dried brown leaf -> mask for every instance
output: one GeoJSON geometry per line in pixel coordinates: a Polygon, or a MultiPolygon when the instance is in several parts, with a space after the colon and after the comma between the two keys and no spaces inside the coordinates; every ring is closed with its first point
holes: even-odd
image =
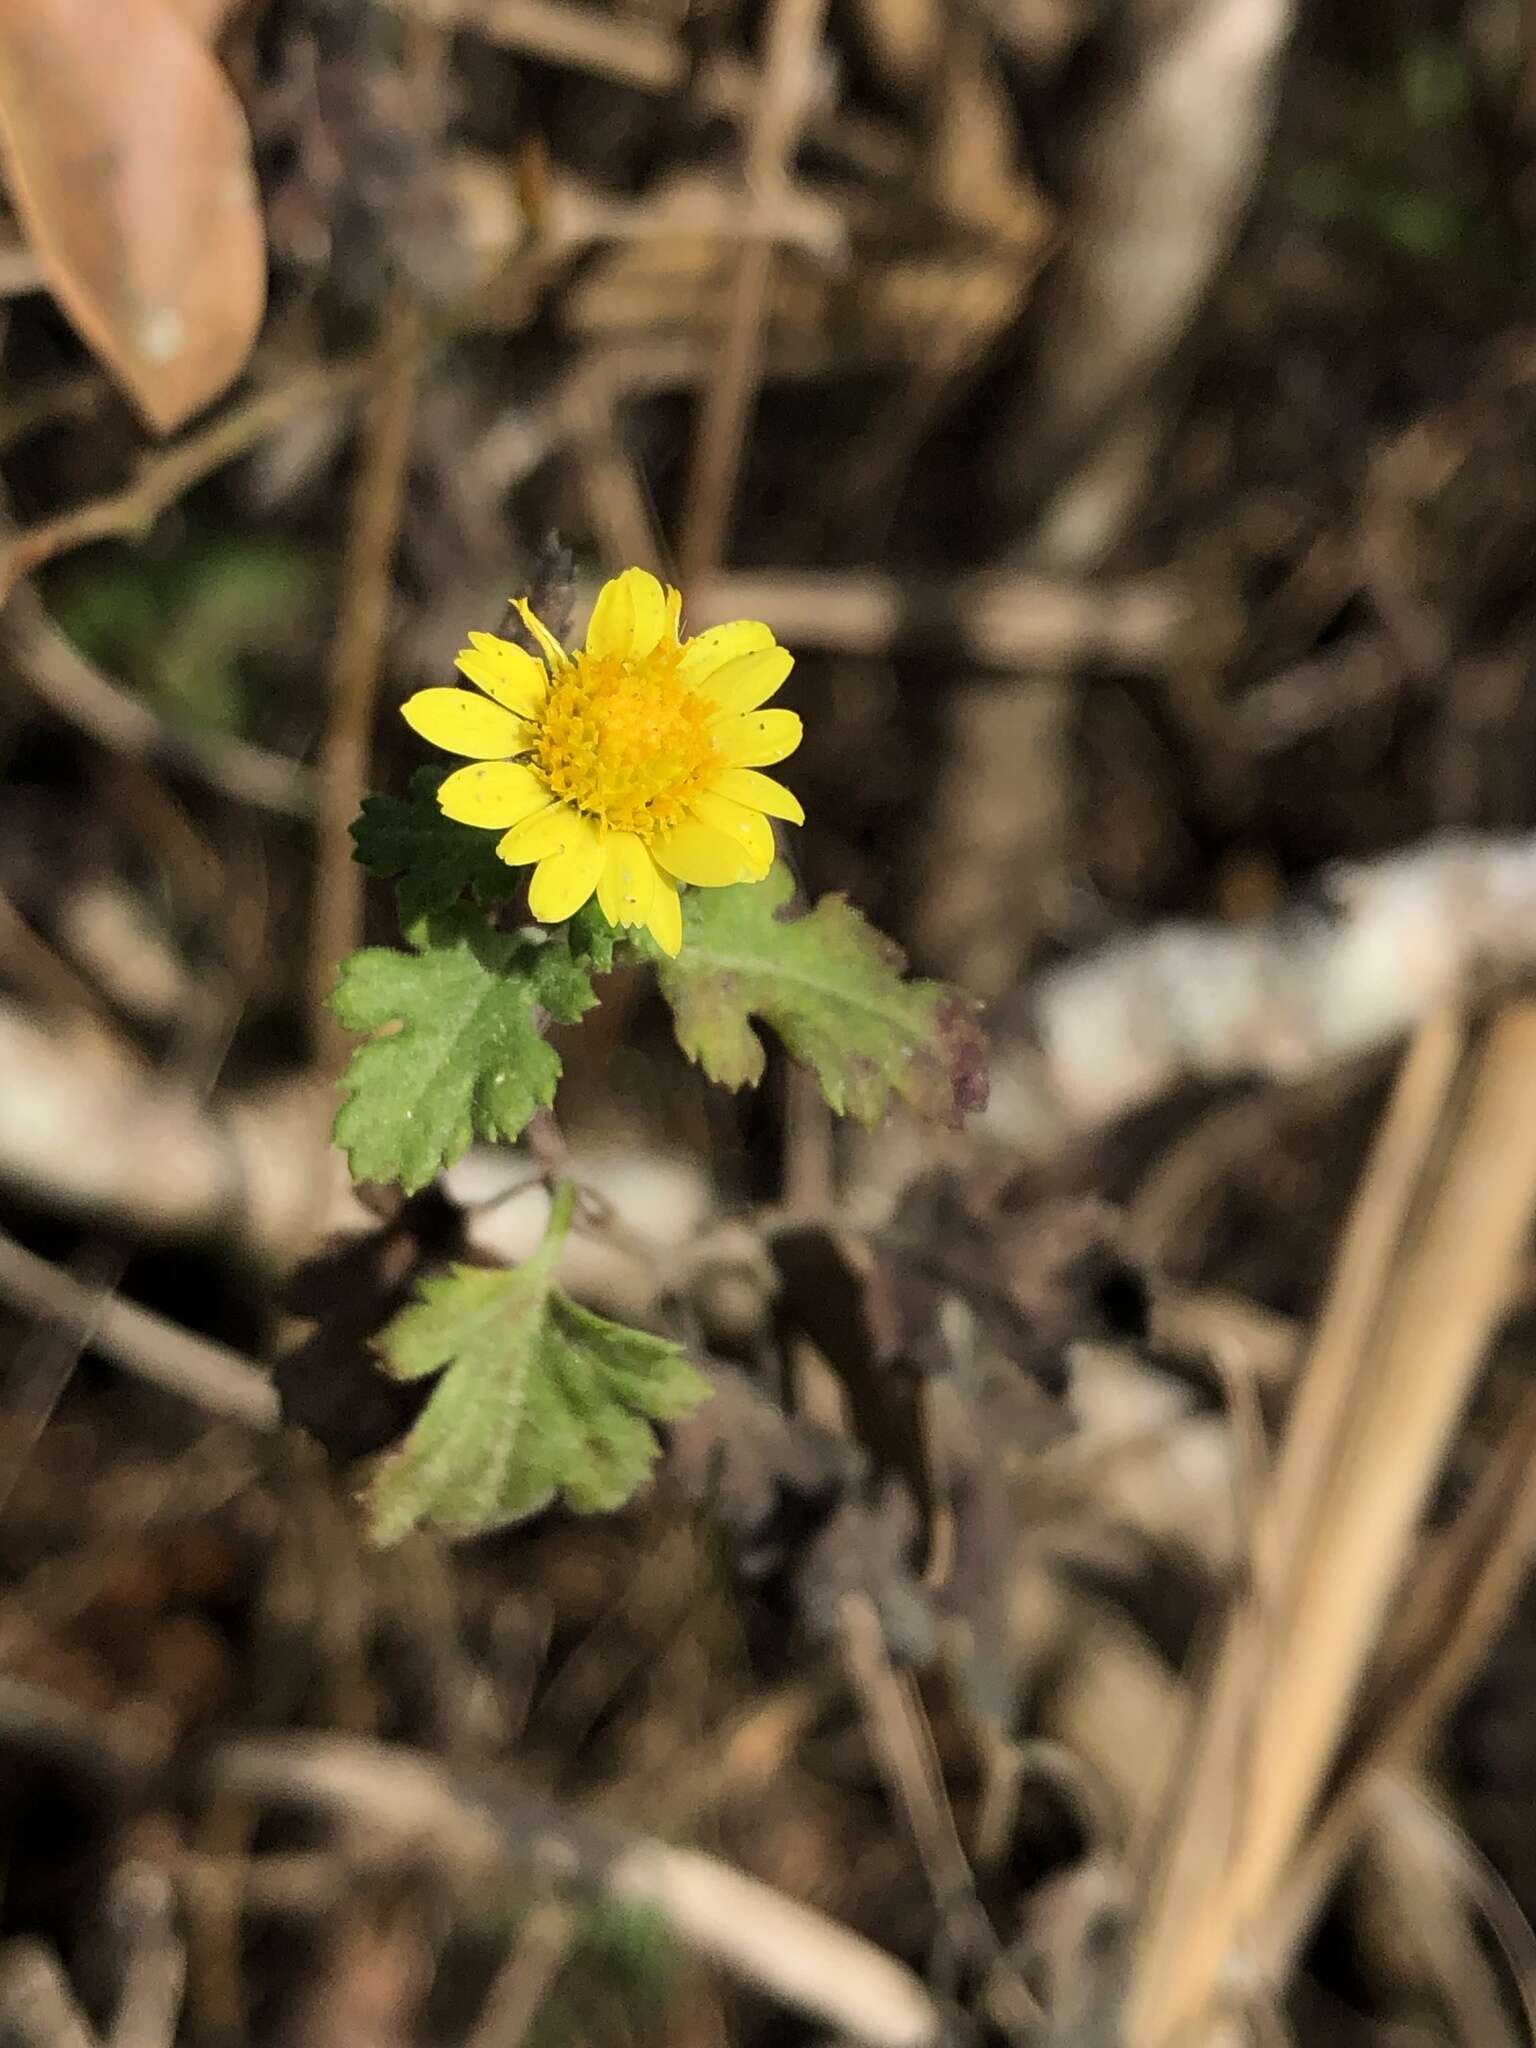
{"type": "Polygon", "coordinates": [[[0,0],[0,153],[11,198],[50,288],[71,321],[152,428],[168,432],[219,394],[244,367],[266,304],[264,236],[244,117],[229,83],[181,6],[161,0],[0,0]]]}
{"type": "Polygon", "coordinates": [[[211,45],[217,41],[241,5],[243,0],[172,0],[173,7],[188,23],[205,43],[211,45]]]}

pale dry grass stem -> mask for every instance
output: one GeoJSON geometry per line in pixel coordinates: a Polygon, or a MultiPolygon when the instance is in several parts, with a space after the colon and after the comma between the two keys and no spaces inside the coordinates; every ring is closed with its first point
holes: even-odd
{"type": "Polygon", "coordinates": [[[1162,2048],[1196,2038],[1238,1978],[1274,1983],[1317,1907],[1319,1889],[1359,1830],[1359,1772],[1337,1776],[1372,1683],[1392,1682],[1393,1761],[1406,1760],[1469,1661],[1473,1639],[1482,1647],[1505,1606],[1529,1537],[1507,1462],[1437,1552],[1431,1583],[1462,1582],[1460,1613],[1448,1613],[1438,1655],[1393,1621],[1395,1605],[1415,1565],[1415,1534],[1442,1469],[1488,1343],[1506,1309],[1536,1198],[1536,1004],[1511,1002],[1477,1030],[1443,1014],[1424,1025],[1403,1069],[1355,1203],[1270,1485],[1256,1515],[1251,1580],[1235,1601],[1195,1723],[1187,1777],[1174,1793],[1155,1865],[1126,2007],[1126,2048],[1162,2048]],[[1500,1513],[1508,1537],[1468,1557],[1468,1538],[1500,1513]]]}

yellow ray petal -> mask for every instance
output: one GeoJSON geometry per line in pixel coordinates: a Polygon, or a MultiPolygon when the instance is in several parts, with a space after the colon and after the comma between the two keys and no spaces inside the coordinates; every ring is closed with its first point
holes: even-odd
{"type": "Polygon", "coordinates": [[[648,851],[636,835],[627,831],[608,834],[602,868],[597,885],[599,904],[608,922],[615,927],[645,924],[648,919],[657,871],[648,851]]]}
{"type": "Polygon", "coordinates": [[[673,642],[679,642],[681,638],[681,619],[682,599],[681,592],[668,584],[665,594],[667,625],[667,632],[673,642]]]}
{"type": "Polygon", "coordinates": [[[547,691],[547,675],[542,665],[523,648],[491,634],[473,632],[469,635],[470,647],[459,654],[455,663],[460,672],[496,701],[521,717],[533,717],[543,705],[547,691]]]}
{"type": "Polygon", "coordinates": [[[737,621],[715,627],[685,642],[678,670],[680,676],[691,688],[698,688],[709,675],[741,655],[770,648],[775,642],[771,628],[759,622],[737,621]]]}
{"type": "Polygon", "coordinates": [[[585,822],[579,814],[563,803],[552,802],[543,809],[529,815],[510,829],[498,843],[495,850],[499,858],[510,865],[521,865],[538,861],[564,850],[577,839],[585,822]]]}
{"type": "Polygon", "coordinates": [[[482,762],[451,773],[438,788],[438,804],[444,815],[456,821],[478,827],[512,827],[550,804],[549,788],[534,771],[521,762],[482,762]]]}
{"type": "Polygon", "coordinates": [[[799,746],[802,736],[802,722],[798,715],[788,710],[776,708],[743,714],[722,715],[713,724],[712,729],[718,752],[726,762],[739,767],[760,767],[772,765],[784,759],[799,746]]]}
{"type": "Polygon", "coordinates": [[[803,807],[791,791],[774,779],[747,768],[734,767],[717,771],[709,785],[714,793],[766,814],[798,825],[805,823],[803,807]]]}
{"type": "Polygon", "coordinates": [[[569,658],[560,643],[533,611],[526,598],[511,599],[524,624],[541,649],[552,671],[569,665],[569,658]]]}
{"type": "Polygon", "coordinates": [[[756,881],[766,876],[773,863],[775,847],[772,829],[765,815],[730,798],[705,791],[692,800],[693,815],[701,824],[728,839],[739,848],[746,871],[742,879],[756,881]]]}
{"type": "Polygon", "coordinates": [[[653,651],[667,628],[666,600],[660,583],[650,572],[632,567],[604,584],[598,595],[588,627],[585,644],[588,653],[599,658],[642,658],[653,651]]]}
{"type": "Polygon", "coordinates": [[[549,854],[537,865],[529,891],[529,905],[532,915],[542,922],[557,923],[571,916],[587,902],[596,887],[603,868],[605,854],[601,836],[592,821],[572,815],[579,829],[562,851],[549,854]]]}
{"type": "Polygon", "coordinates": [[[659,946],[669,957],[676,957],[682,945],[682,921],[680,899],[677,887],[670,877],[655,869],[655,884],[647,920],[648,928],[659,946]]]}
{"type": "Polygon", "coordinates": [[[439,687],[417,692],[402,705],[402,714],[414,731],[444,751],[484,760],[505,760],[524,750],[529,741],[528,725],[509,711],[485,697],[467,690],[439,687]]]}
{"type": "Polygon", "coordinates": [[[695,686],[704,697],[714,702],[719,713],[734,714],[751,712],[777,692],[793,668],[793,656],[783,648],[774,646],[740,654],[714,671],[695,686]]]}
{"type": "Polygon", "coordinates": [[[667,831],[656,834],[651,850],[658,865],[676,880],[707,887],[726,886],[750,879],[750,865],[743,847],[736,840],[691,817],[667,831]]]}

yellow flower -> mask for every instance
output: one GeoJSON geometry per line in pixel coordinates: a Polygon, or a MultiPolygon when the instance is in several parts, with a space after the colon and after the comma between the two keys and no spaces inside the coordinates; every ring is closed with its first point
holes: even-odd
{"type": "Polygon", "coordinates": [[[456,666],[481,693],[440,687],[416,693],[402,708],[408,723],[430,743],[476,762],[449,775],[439,788],[440,808],[456,821],[503,831],[495,851],[510,865],[536,864],[528,896],[533,917],[553,924],[574,915],[596,892],[603,914],[613,926],[646,926],[666,953],[676,955],[683,935],[677,884],[711,887],[764,879],[775,857],[771,817],[803,823],[803,809],[790,791],[758,770],[786,758],[801,741],[801,720],[787,709],[761,709],[786,680],[793,663],[767,626],[742,620],[682,639],[679,593],[633,567],[603,586],[593,610],[584,647],[568,655],[522,599],[516,605],[544,660],[497,636],[473,632],[456,666]]]}

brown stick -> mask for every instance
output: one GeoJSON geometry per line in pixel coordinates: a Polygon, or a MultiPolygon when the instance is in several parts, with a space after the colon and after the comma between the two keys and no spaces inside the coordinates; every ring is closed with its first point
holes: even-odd
{"type": "Polygon", "coordinates": [[[89,1336],[90,1347],[136,1377],[185,1398],[215,1417],[233,1419],[265,1433],[279,1426],[278,1396],[267,1375],[245,1358],[138,1305],[101,1291],[31,1252],[0,1231],[0,1299],[27,1316],[53,1321],[89,1336]]]}
{"type": "Polygon", "coordinates": [[[692,630],[738,618],[770,619],[785,646],[879,656],[905,652],[931,652],[1008,672],[1023,663],[1053,670],[1097,661],[1162,670],[1202,652],[1225,625],[1211,598],[1162,575],[1084,580],[1018,573],[986,574],[949,580],[897,578],[872,568],[717,573],[685,591],[692,630]]]}
{"type": "Polygon", "coordinates": [[[316,883],[310,933],[309,988],[316,1063],[325,1074],[340,1072],[349,1042],[326,1006],[340,960],[361,942],[364,876],[352,858],[350,830],[365,794],[375,696],[389,622],[392,566],[404,502],[409,451],[423,351],[422,324],[417,309],[400,301],[386,322],[354,491],[342,596],[332,642],[328,721],[321,748],[316,816],[316,883]]]}
{"type": "Polygon", "coordinates": [[[0,241],[0,298],[9,298],[47,290],[47,283],[40,260],[28,243],[13,230],[0,241]]]}
{"type": "Polygon", "coordinates": [[[663,29],[639,20],[617,19],[589,8],[567,5],[561,0],[388,0],[397,11],[435,25],[473,30],[488,40],[631,87],[667,94],[681,89],[686,81],[688,65],[686,48],[663,29]]]}
{"type": "MultiPolygon", "coordinates": [[[[761,374],[765,305],[776,257],[768,237],[753,235],[745,243],[739,255],[716,370],[707,389],[696,432],[679,553],[680,571],[685,588],[722,559],[747,429],[761,374]]],[[[773,0],[768,22],[762,91],[747,140],[744,176],[749,208],[783,188],[809,102],[814,60],[827,0],[773,0]]]]}
{"type": "Polygon", "coordinates": [[[175,1923],[173,1889],[165,1873],[146,1859],[127,1861],[114,1874],[108,1899],[116,1930],[127,1951],[119,2002],[104,2048],[172,2048],[181,2018],[186,1969],[186,1950],[175,1923]]]}
{"type": "Polygon", "coordinates": [[[16,590],[0,618],[0,636],[21,677],[53,712],[118,755],[185,775],[232,800],[283,815],[306,817],[312,807],[314,778],[308,767],[237,738],[176,731],[148,706],[105,676],[52,623],[33,590],[16,590]]]}
{"type": "MultiPolygon", "coordinates": [[[[642,90],[664,95],[680,94],[690,86],[690,57],[682,40],[634,19],[619,20],[561,0],[385,0],[396,12],[477,33],[488,41],[642,90]]],[[[898,179],[911,167],[911,147],[893,127],[847,107],[831,105],[823,94],[813,112],[812,130],[821,149],[873,180],[898,179]]],[[[703,66],[692,86],[701,108],[737,122],[751,118],[762,102],[763,80],[750,65],[722,56],[703,66]]]]}
{"type": "Polygon", "coordinates": [[[98,993],[63,955],[57,952],[27,921],[4,891],[0,889],[0,940],[9,976],[25,994],[65,1016],[78,1009],[103,1029],[110,1029],[110,1018],[98,993]]]}
{"type": "Polygon", "coordinates": [[[77,2002],[67,1976],[54,1952],[42,1943],[28,1938],[15,1938],[0,1948],[0,2025],[17,2048],[99,2048],[98,2039],[77,2002]]]}
{"type": "Polygon", "coordinates": [[[143,539],[166,509],[202,480],[247,453],[269,435],[317,405],[344,397],[362,381],[363,366],[348,363],[307,369],[288,380],[231,408],[205,429],[146,459],[130,487],[13,535],[0,545],[0,607],[7,601],[22,578],[58,555],[106,538],[143,539]]]}
{"type": "Polygon", "coordinates": [[[450,1774],[413,1751],[349,1738],[304,1735],[243,1739],[226,1744],[212,1762],[216,1788],[244,1801],[303,1800],[372,1837],[435,1855],[481,1897],[510,1866],[547,1883],[655,1910],[698,1952],[787,2005],[869,2048],[937,2048],[945,2033],[942,2015],[914,1973],[852,1931],[710,1855],[605,1828],[516,1786],[502,1774],[481,1780],[450,1774]]]}
{"type": "Polygon", "coordinates": [[[511,1951],[489,1993],[466,2048],[523,2048],[539,2011],[579,1939],[582,1925],[580,1913],[562,1901],[545,1901],[534,1907],[522,1922],[511,1951]]]}
{"type": "Polygon", "coordinates": [[[850,1592],[839,1603],[840,1640],[846,1667],[863,1712],[871,1744],[892,1800],[903,1812],[936,1906],[953,1937],[975,1963],[989,1970],[991,1998],[1015,2039],[1032,2032],[1042,2016],[1039,2005],[1003,1951],[978,1896],[974,1876],[950,1807],[932,1737],[910,1676],[895,1672],[886,1650],[879,1616],[867,1594],[850,1592]]]}

